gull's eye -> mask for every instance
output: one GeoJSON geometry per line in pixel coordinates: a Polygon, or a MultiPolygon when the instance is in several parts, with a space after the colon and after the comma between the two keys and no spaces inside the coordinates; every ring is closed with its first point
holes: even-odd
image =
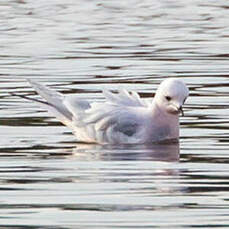
{"type": "Polygon", "coordinates": [[[171,100],[171,97],[169,96],[165,96],[166,100],[169,101],[171,100]]]}

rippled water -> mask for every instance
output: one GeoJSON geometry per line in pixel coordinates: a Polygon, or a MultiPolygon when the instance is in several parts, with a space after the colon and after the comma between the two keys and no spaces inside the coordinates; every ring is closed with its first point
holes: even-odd
{"type": "Polygon", "coordinates": [[[162,0],[153,2],[148,0],[117,1],[73,0],[35,1],[31,0],[8,0],[0,2],[0,185],[0,228],[7,228],[132,228],[201,228],[229,228],[229,166],[229,117],[229,64],[229,2],[224,0],[214,1],[189,0],[185,1],[162,0]],[[149,147],[144,146],[114,147],[79,143],[69,130],[35,104],[16,97],[9,96],[9,92],[36,95],[24,78],[36,79],[64,93],[78,93],[79,98],[85,98],[91,101],[102,100],[101,89],[105,87],[111,89],[122,87],[140,92],[141,96],[152,97],[158,84],[167,77],[179,77],[187,83],[191,92],[185,108],[185,117],[181,117],[181,135],[180,144],[156,145],[149,147]]]}

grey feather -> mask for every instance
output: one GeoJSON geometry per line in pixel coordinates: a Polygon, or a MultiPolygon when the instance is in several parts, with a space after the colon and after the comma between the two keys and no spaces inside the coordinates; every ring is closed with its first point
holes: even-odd
{"type": "Polygon", "coordinates": [[[117,132],[123,133],[124,134],[128,136],[132,136],[136,133],[138,129],[138,125],[137,123],[132,121],[133,120],[129,120],[129,121],[124,119],[124,120],[121,121],[123,122],[119,122],[115,125],[113,130],[117,132]]]}
{"type": "Polygon", "coordinates": [[[51,89],[32,80],[28,80],[29,83],[31,84],[38,94],[46,100],[46,102],[37,100],[37,102],[38,102],[42,103],[40,105],[51,111],[53,113],[66,125],[70,126],[71,128],[71,123],[73,116],[72,114],[66,107],[63,103],[65,97],[62,94],[51,89]]]}

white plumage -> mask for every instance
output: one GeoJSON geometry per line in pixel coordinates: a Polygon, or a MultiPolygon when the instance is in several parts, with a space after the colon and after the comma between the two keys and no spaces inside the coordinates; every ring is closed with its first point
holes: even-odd
{"type": "Polygon", "coordinates": [[[106,90],[102,92],[106,100],[100,103],[96,102],[90,104],[86,101],[80,100],[74,95],[65,96],[55,91],[32,80],[28,80],[34,88],[46,101],[31,99],[36,101],[42,106],[51,112],[64,124],[72,129],[78,140],[86,142],[94,142],[103,144],[107,143],[116,144],[132,144],[149,143],[179,138],[179,114],[182,110],[182,106],[188,95],[188,89],[182,81],[170,78],[161,83],[157,91],[154,99],[150,102],[140,98],[137,92],[130,93],[125,90],[120,90],[117,95],[106,90]]]}

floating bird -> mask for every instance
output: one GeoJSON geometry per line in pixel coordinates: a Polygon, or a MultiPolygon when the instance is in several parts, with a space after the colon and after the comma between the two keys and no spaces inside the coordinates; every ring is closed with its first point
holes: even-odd
{"type": "Polygon", "coordinates": [[[168,78],[160,84],[156,92],[155,97],[151,100],[141,99],[139,95],[134,91],[130,93],[122,88],[117,94],[106,90],[103,91],[106,101],[102,102],[95,102],[89,103],[88,101],[79,99],[77,95],[64,95],[33,80],[27,80],[44,100],[39,100],[25,96],[19,96],[37,102],[43,107],[54,114],[63,124],[71,128],[78,140],[89,143],[110,144],[149,144],[162,141],[179,140],[179,113],[183,114],[182,106],[187,98],[190,91],[181,80],[173,78],[168,78]]]}

